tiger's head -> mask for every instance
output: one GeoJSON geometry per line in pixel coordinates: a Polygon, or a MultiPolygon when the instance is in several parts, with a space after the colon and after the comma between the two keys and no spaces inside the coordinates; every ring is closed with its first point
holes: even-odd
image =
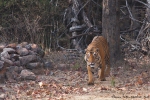
{"type": "Polygon", "coordinates": [[[93,67],[91,68],[97,67],[101,64],[100,63],[101,58],[99,54],[99,49],[97,48],[91,48],[93,49],[88,50],[90,49],[85,49],[85,53],[86,51],[85,56],[84,58],[87,63],[88,66],[93,67]]]}

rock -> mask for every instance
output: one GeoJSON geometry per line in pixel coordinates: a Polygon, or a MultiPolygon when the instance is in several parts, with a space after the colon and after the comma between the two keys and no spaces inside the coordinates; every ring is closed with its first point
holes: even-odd
{"type": "Polygon", "coordinates": [[[16,53],[15,49],[11,48],[4,48],[3,51],[5,51],[9,53],[10,54],[16,53]]]}
{"type": "Polygon", "coordinates": [[[15,66],[11,66],[7,69],[9,71],[6,72],[6,76],[9,82],[16,82],[17,79],[18,81],[19,75],[23,69],[22,67],[15,66]]]}
{"type": "Polygon", "coordinates": [[[4,61],[1,61],[0,59],[0,72],[5,66],[5,68],[10,66],[10,64],[4,61]]]}
{"type": "Polygon", "coordinates": [[[10,54],[10,58],[14,63],[14,61],[18,61],[19,59],[19,55],[17,54],[10,54]]]}
{"type": "Polygon", "coordinates": [[[14,63],[10,60],[3,57],[1,57],[1,60],[5,62],[6,64],[7,62],[7,67],[11,65],[14,65],[14,63]]]}
{"type": "Polygon", "coordinates": [[[35,52],[39,51],[38,50],[38,45],[36,44],[30,44],[31,46],[31,50],[35,52]]]}
{"type": "Polygon", "coordinates": [[[25,65],[31,62],[36,62],[37,60],[37,56],[35,55],[26,55],[28,56],[19,57],[20,63],[21,65],[25,65]]]}
{"type": "Polygon", "coordinates": [[[16,46],[16,50],[23,48],[21,44],[19,44],[16,46]]]}
{"type": "Polygon", "coordinates": [[[31,45],[27,45],[24,47],[28,50],[31,50],[31,45]]]}
{"type": "Polygon", "coordinates": [[[11,43],[6,46],[7,48],[11,48],[16,49],[17,43],[11,43]]]}
{"type": "Polygon", "coordinates": [[[9,82],[13,82],[13,83],[17,81],[14,79],[18,77],[18,74],[15,72],[10,73],[12,72],[6,72],[6,77],[9,82]],[[12,73],[13,73],[13,74],[12,75],[12,73]]]}
{"type": "Polygon", "coordinates": [[[11,60],[3,58],[2,56],[1,59],[1,60],[5,62],[5,64],[6,62],[8,66],[11,65],[15,64],[11,61],[11,60]]]}
{"type": "Polygon", "coordinates": [[[3,51],[1,54],[1,58],[2,57],[6,59],[10,59],[10,56],[7,51],[3,51]]]}
{"type": "Polygon", "coordinates": [[[36,80],[36,77],[34,73],[28,70],[24,69],[25,70],[22,70],[20,75],[22,79],[31,80],[36,80]]]}
{"type": "Polygon", "coordinates": [[[4,61],[0,61],[0,69],[2,69],[4,65],[4,61]]]}
{"type": "Polygon", "coordinates": [[[9,72],[15,72],[19,74],[20,74],[23,69],[22,67],[14,66],[10,66],[8,69],[9,72]]]}
{"type": "Polygon", "coordinates": [[[21,48],[17,50],[17,53],[21,56],[25,56],[29,54],[29,51],[25,48],[21,48]]]}
{"type": "Polygon", "coordinates": [[[18,77],[21,72],[23,69],[22,67],[15,66],[11,66],[7,69],[6,76],[8,80],[8,81],[12,82],[16,82],[17,79],[18,81],[18,77]]]}
{"type": "Polygon", "coordinates": [[[31,48],[31,50],[37,53],[40,57],[44,57],[45,53],[43,49],[36,44],[30,44],[31,48]]]}
{"type": "Polygon", "coordinates": [[[28,69],[32,69],[30,70],[35,69],[36,69],[42,66],[42,63],[38,62],[33,62],[35,63],[28,63],[26,67],[28,69]]]}
{"type": "Polygon", "coordinates": [[[22,41],[21,46],[24,47],[29,44],[28,43],[28,42],[23,42],[22,41]]]}
{"type": "MultiPolygon", "coordinates": [[[[50,62],[45,62],[44,64],[43,58],[45,54],[41,47],[40,47],[36,44],[29,44],[26,42],[22,42],[22,43],[17,45],[16,43],[12,43],[7,45],[5,44],[0,44],[1,53],[0,62],[0,82],[3,79],[7,78],[10,82],[14,82],[20,80],[22,76],[23,79],[35,80],[36,78],[35,74],[37,73],[37,74],[41,73],[45,73],[45,68],[53,68],[52,67],[52,63],[50,62]],[[28,70],[21,71],[23,70],[22,65],[25,68],[32,70],[32,72],[31,72],[28,70]],[[44,65],[45,67],[44,69],[43,67],[44,65]],[[19,75],[21,75],[21,76],[20,78],[19,75]]],[[[2,81],[5,82],[5,81],[6,80],[2,81]]]]}
{"type": "Polygon", "coordinates": [[[14,61],[14,65],[17,66],[21,66],[20,61],[14,61]]]}
{"type": "Polygon", "coordinates": [[[33,51],[29,50],[29,55],[37,55],[37,53],[33,51]]]}

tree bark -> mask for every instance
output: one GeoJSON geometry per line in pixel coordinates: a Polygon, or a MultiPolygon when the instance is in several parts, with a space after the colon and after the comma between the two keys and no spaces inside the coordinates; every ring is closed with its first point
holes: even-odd
{"type": "Polygon", "coordinates": [[[112,67],[114,65],[116,61],[120,59],[120,53],[121,55],[120,48],[120,37],[119,22],[119,0],[103,0],[103,4],[102,19],[102,34],[106,39],[107,37],[107,40],[109,43],[110,57],[110,61],[112,67]]]}

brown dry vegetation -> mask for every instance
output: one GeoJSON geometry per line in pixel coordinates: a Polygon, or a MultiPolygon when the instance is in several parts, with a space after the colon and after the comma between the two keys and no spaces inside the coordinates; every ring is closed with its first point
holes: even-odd
{"type": "Polygon", "coordinates": [[[92,86],[88,86],[87,83],[87,78],[86,63],[85,63],[83,58],[84,54],[81,54],[81,57],[77,60],[69,60],[65,58],[66,53],[62,52],[52,52],[45,58],[49,60],[53,63],[53,69],[48,69],[43,72],[45,73],[41,75],[37,75],[37,80],[35,81],[24,81],[16,83],[12,83],[0,84],[0,97],[4,97],[8,100],[149,100],[150,98],[150,63],[149,59],[150,60],[147,56],[137,59],[136,59],[132,57],[126,57],[125,61],[121,61],[117,63],[115,67],[111,68],[111,76],[107,77],[107,81],[99,81],[97,77],[97,74],[94,74],[96,80],[94,85],[92,86]]]}

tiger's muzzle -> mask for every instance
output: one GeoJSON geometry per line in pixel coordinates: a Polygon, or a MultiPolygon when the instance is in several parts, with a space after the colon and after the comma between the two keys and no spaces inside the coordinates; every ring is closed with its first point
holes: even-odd
{"type": "Polygon", "coordinates": [[[93,68],[95,67],[95,63],[89,63],[89,65],[92,69],[93,68]]]}

